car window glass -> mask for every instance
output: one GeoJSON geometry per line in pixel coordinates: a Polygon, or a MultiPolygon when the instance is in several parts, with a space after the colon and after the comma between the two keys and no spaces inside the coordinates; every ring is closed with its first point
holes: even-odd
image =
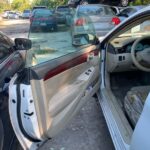
{"type": "Polygon", "coordinates": [[[117,14],[117,9],[113,7],[111,7],[112,10],[114,14],[117,14]]]}
{"type": "Polygon", "coordinates": [[[30,10],[24,10],[24,13],[30,13],[30,10]]]}
{"type": "Polygon", "coordinates": [[[89,6],[91,7],[87,6],[81,6],[80,8],[79,6],[78,14],[81,15],[79,14],[93,15],[105,15],[105,11],[104,7],[96,6],[89,6]]]}
{"type": "Polygon", "coordinates": [[[130,13],[132,9],[131,8],[128,8],[124,9],[122,12],[121,10],[121,14],[129,14],[130,13]]]}
{"type": "Polygon", "coordinates": [[[111,8],[109,7],[105,7],[104,6],[106,15],[114,15],[115,14],[111,8]]]}
{"type": "Polygon", "coordinates": [[[129,36],[133,37],[140,36],[150,35],[150,20],[147,20],[143,22],[137,25],[136,25],[124,33],[120,35],[120,37],[125,36],[129,36]]]}
{"type": "Polygon", "coordinates": [[[131,9],[128,10],[128,14],[132,14],[136,12],[136,9],[129,8],[131,9]]]}
{"type": "Polygon", "coordinates": [[[57,11],[61,12],[65,12],[70,10],[69,9],[68,7],[59,7],[58,6],[57,11]]]}
{"type": "Polygon", "coordinates": [[[27,52],[26,66],[28,67],[40,64],[51,60],[56,59],[65,55],[79,51],[83,49],[83,47],[85,48],[92,45],[92,42],[95,36],[95,32],[94,27],[90,19],[87,15],[83,15],[75,19],[73,18],[72,14],[68,15],[58,15],[54,14],[50,15],[49,16],[50,12],[42,10],[38,12],[36,11],[33,16],[30,27],[29,39],[31,39],[32,43],[32,48],[29,50],[27,52]],[[41,16],[38,18],[36,17],[41,16]]]}
{"type": "Polygon", "coordinates": [[[7,37],[4,36],[0,34],[0,62],[1,62],[7,57],[8,57],[11,52],[11,46],[9,42],[8,40],[7,42],[7,37]]]}

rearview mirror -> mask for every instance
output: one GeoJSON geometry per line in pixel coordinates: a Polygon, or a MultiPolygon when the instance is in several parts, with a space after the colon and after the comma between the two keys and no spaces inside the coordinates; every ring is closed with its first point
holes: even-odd
{"type": "Polygon", "coordinates": [[[77,46],[87,45],[90,44],[94,45],[99,44],[99,40],[95,35],[91,34],[77,34],[79,35],[74,35],[72,43],[72,45],[77,46]]]}
{"type": "Polygon", "coordinates": [[[24,38],[17,38],[13,41],[15,42],[15,46],[16,50],[27,50],[31,49],[32,45],[32,44],[31,40],[24,38]]]}

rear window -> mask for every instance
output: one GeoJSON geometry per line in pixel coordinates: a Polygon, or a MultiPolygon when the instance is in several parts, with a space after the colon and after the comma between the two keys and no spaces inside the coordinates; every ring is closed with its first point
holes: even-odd
{"type": "Polygon", "coordinates": [[[38,9],[46,9],[48,7],[44,6],[36,6],[38,7],[33,7],[32,11],[33,10],[38,9]]]}
{"type": "Polygon", "coordinates": [[[97,16],[102,15],[113,15],[113,11],[108,7],[104,6],[81,6],[80,8],[79,6],[78,14],[82,14],[95,15],[99,15],[97,16]]]}
{"type": "Polygon", "coordinates": [[[52,11],[48,10],[39,10],[41,11],[36,11],[36,13],[34,15],[35,18],[42,17],[48,17],[52,15],[53,14],[52,11]]]}
{"type": "Polygon", "coordinates": [[[65,7],[58,7],[57,10],[58,11],[60,12],[69,11],[69,8],[64,6],[65,7]]]}
{"type": "Polygon", "coordinates": [[[24,10],[24,13],[30,13],[30,10],[24,10]]]}

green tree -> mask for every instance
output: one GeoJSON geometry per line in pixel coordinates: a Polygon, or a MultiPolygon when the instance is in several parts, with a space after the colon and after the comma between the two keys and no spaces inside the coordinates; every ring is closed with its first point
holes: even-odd
{"type": "Polygon", "coordinates": [[[8,0],[0,0],[0,12],[2,12],[2,11],[7,9],[11,9],[11,8],[10,4],[8,0]]]}
{"type": "Polygon", "coordinates": [[[55,8],[56,6],[63,5],[67,4],[68,0],[33,0],[32,6],[36,6],[34,5],[38,6],[42,5],[43,6],[47,6],[49,8],[55,8]]]}
{"type": "Polygon", "coordinates": [[[15,10],[24,11],[22,10],[29,9],[31,7],[30,2],[29,0],[13,0],[12,4],[11,5],[12,9],[15,10]]]}

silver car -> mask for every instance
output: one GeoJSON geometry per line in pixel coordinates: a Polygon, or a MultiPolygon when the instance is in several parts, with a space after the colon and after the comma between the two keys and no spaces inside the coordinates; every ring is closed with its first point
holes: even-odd
{"type": "Polygon", "coordinates": [[[97,4],[95,5],[91,4],[93,5],[79,5],[76,11],[76,13],[74,17],[73,25],[72,30],[72,34],[73,36],[77,34],[82,33],[84,31],[83,27],[90,23],[94,26],[97,36],[103,36],[105,35],[112,29],[117,25],[120,23],[120,19],[117,17],[115,15],[111,8],[109,6],[97,4]]]}

